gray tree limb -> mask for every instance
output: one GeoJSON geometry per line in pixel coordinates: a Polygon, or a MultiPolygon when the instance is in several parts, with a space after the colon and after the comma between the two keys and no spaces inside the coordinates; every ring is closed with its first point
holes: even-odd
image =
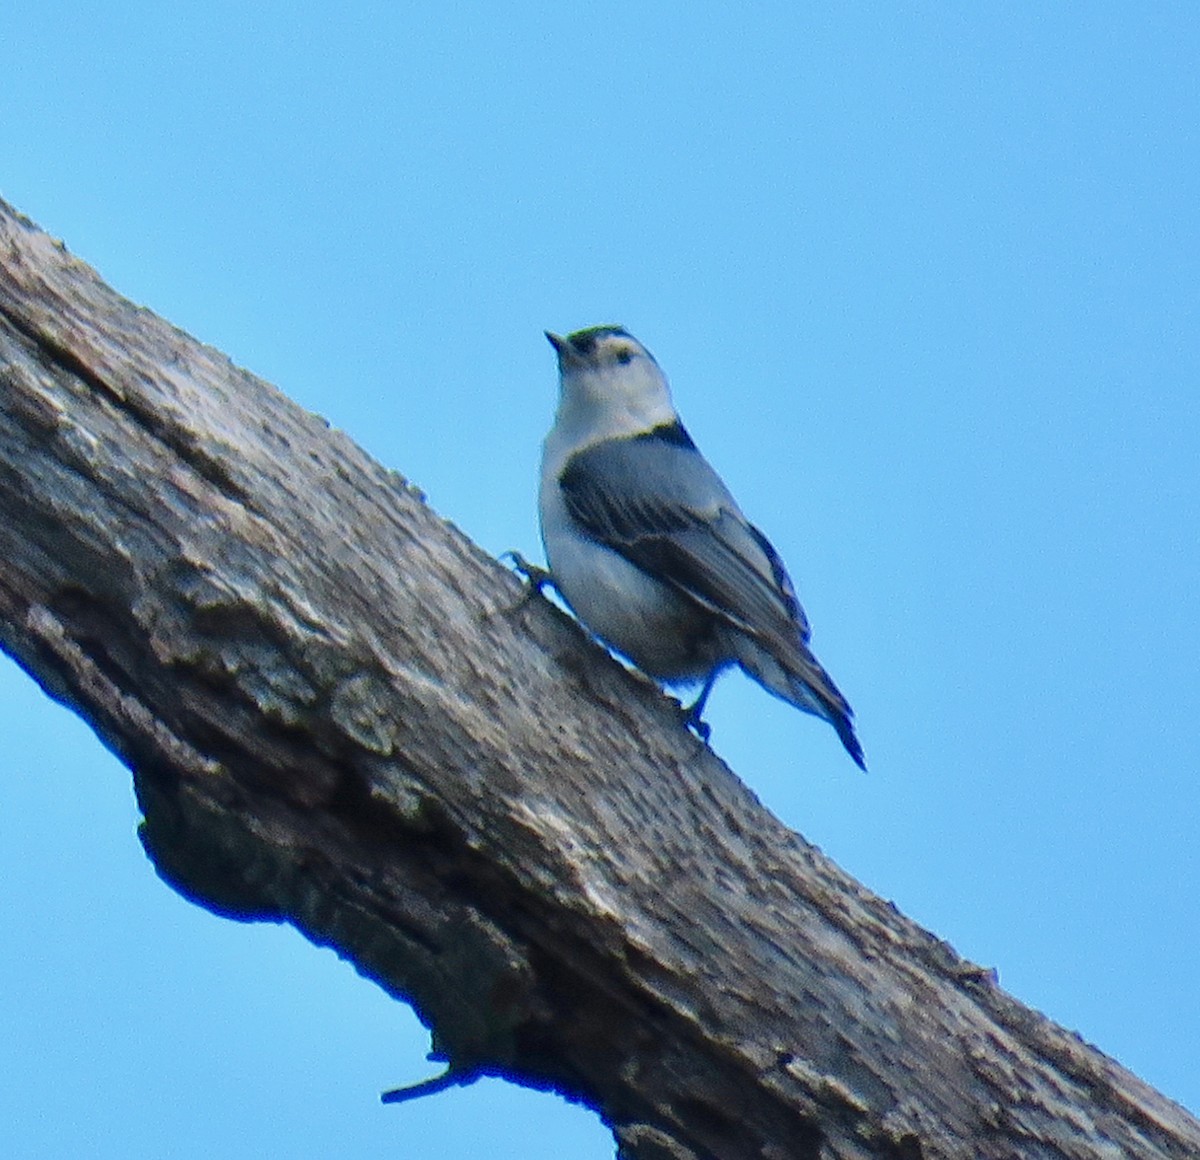
{"type": "Polygon", "coordinates": [[[573,1096],[601,1113],[627,1158],[1179,1158],[1200,1156],[1200,1123],[1093,1048],[1008,996],[991,978],[855,882],[767,813],[718,759],[680,726],[674,704],[611,660],[544,600],[522,601],[519,583],[349,440],[228,360],[115,294],[87,267],[0,202],[0,642],[50,694],[79,712],[134,773],[146,849],[164,877],[187,897],[229,916],[290,921],[417,1009],[456,1081],[487,1072],[573,1096]]]}

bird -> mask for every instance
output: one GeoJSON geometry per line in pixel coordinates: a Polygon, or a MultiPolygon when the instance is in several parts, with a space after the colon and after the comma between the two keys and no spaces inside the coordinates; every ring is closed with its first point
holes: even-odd
{"type": "Polygon", "coordinates": [[[781,557],[762,532],[747,520],[725,484],[696,447],[675,410],[667,378],[649,350],[620,325],[600,325],[566,334],[545,333],[557,356],[561,388],[554,422],[543,443],[538,510],[550,581],[586,628],[648,675],[669,685],[703,684],[684,719],[706,742],[710,732],[701,715],[718,675],[735,665],[782,700],[831,724],[853,761],[867,769],[849,704],[809,649],[810,627],[781,557]]]}

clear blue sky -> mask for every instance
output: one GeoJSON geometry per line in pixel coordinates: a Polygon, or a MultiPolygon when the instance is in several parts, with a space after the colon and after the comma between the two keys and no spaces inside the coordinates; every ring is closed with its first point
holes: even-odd
{"type": "MultiPolygon", "coordinates": [[[[711,699],[714,746],[775,812],[868,885],[976,961],[999,969],[1003,985],[1200,1112],[1200,724],[1200,69],[1200,12],[1194,4],[691,4],[513,4],[45,3],[0,10],[0,193],[96,266],[113,285],[275,383],[424,488],[434,506],[489,550],[539,553],[534,497],[539,445],[556,401],[553,356],[540,331],[622,321],[657,354],[691,433],[789,563],[815,628],[816,649],[854,705],[872,772],[857,772],[828,728],[730,675],[711,699]]],[[[610,1157],[611,1141],[591,1114],[496,1081],[401,1108],[379,1107],[377,1092],[430,1075],[426,1036],[409,1012],[291,930],[219,921],[171,893],[141,854],[128,775],[87,732],[7,661],[0,668],[0,1151],[12,1157],[610,1157]]]]}

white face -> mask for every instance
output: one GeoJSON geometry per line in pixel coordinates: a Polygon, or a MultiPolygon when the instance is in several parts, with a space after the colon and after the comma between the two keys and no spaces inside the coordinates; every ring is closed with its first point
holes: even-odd
{"type": "Polygon", "coordinates": [[[629,366],[637,359],[653,359],[637,340],[620,330],[607,331],[582,331],[568,337],[566,351],[569,361],[574,365],[576,358],[587,366],[598,369],[629,366]]]}
{"type": "Polygon", "coordinates": [[[666,381],[656,361],[636,339],[617,328],[596,328],[578,332],[565,339],[551,338],[558,353],[562,387],[562,403],[564,407],[625,413],[657,419],[672,412],[666,381]]]}

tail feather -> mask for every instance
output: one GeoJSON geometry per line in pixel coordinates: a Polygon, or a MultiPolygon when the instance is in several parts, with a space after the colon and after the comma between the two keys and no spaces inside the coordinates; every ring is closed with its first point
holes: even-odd
{"type": "Polygon", "coordinates": [[[770,692],[796,707],[823,719],[833,727],[847,752],[858,766],[866,772],[864,753],[855,733],[851,708],[828,674],[805,645],[798,642],[798,650],[786,666],[750,637],[741,635],[736,649],[738,662],[744,670],[770,692]]]}
{"type": "Polygon", "coordinates": [[[852,713],[847,706],[844,711],[826,718],[834,728],[845,749],[856,764],[863,772],[867,771],[863,749],[857,738],[853,724],[852,713]]]}

